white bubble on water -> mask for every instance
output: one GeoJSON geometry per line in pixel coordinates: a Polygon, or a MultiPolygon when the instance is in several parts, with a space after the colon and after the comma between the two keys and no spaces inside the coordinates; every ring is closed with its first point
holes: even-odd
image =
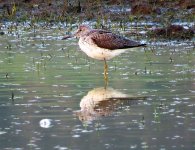
{"type": "Polygon", "coordinates": [[[39,123],[40,127],[44,128],[48,128],[52,127],[52,120],[50,119],[42,119],[42,121],[41,119],[39,123]]]}

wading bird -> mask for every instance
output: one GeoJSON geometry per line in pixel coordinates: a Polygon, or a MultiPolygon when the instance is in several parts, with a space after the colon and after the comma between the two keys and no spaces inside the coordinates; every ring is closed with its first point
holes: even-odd
{"type": "Polygon", "coordinates": [[[83,52],[87,54],[90,57],[99,60],[103,60],[104,62],[104,77],[106,81],[108,78],[107,76],[108,66],[106,61],[111,59],[116,56],[124,52],[130,48],[145,46],[147,44],[142,44],[139,42],[132,40],[129,39],[113,33],[109,31],[98,29],[92,29],[89,27],[85,25],[80,25],[77,30],[76,33],[70,36],[66,36],[62,39],[68,39],[66,38],[74,37],[79,38],[79,43],[78,41],[79,46],[83,52]]]}

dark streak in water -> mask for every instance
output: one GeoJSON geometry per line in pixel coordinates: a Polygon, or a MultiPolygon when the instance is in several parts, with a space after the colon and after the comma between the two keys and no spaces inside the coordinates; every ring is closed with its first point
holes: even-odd
{"type": "Polygon", "coordinates": [[[12,90],[11,97],[12,101],[14,101],[14,92],[12,90]]]}

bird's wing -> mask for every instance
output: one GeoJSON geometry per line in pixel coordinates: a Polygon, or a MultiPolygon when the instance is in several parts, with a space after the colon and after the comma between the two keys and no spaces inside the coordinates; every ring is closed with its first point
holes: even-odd
{"type": "Polygon", "coordinates": [[[128,39],[118,35],[112,33],[112,32],[101,30],[93,30],[88,36],[92,39],[94,44],[95,44],[99,47],[112,50],[118,49],[129,48],[143,46],[143,44],[141,44],[138,42],[131,40],[128,39]]]}

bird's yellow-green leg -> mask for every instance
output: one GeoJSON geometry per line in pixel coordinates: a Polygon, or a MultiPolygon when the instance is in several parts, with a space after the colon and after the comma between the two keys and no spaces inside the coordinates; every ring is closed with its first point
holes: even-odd
{"type": "Polygon", "coordinates": [[[105,58],[104,61],[104,77],[106,84],[108,81],[108,66],[105,58]]]}

